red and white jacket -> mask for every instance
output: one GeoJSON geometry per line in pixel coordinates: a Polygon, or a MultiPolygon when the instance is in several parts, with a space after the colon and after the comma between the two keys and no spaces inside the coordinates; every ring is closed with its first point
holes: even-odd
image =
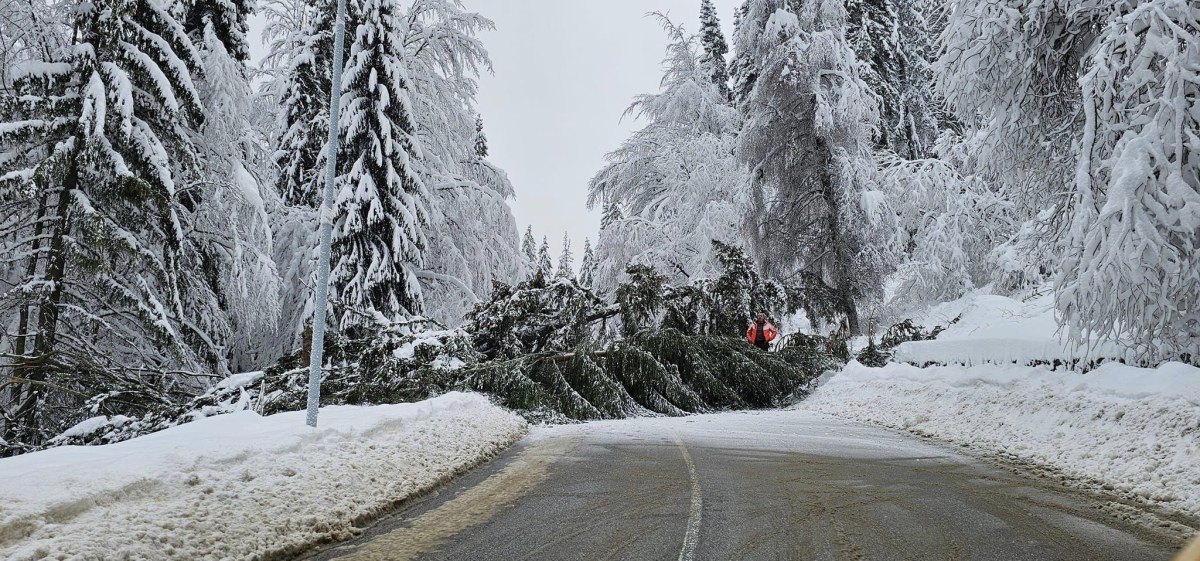
{"type": "MultiPolygon", "coordinates": [[[[768,321],[763,324],[763,333],[765,341],[769,342],[773,340],[778,334],[776,327],[770,322],[768,321]]],[[[748,342],[754,345],[756,338],[757,323],[752,322],[748,328],[746,334],[748,342]]]]}

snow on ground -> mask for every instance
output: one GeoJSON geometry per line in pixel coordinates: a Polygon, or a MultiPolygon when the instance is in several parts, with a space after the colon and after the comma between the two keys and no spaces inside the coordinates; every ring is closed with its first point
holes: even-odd
{"type": "Polygon", "coordinates": [[[1200,517],[1200,368],[1172,362],[1155,369],[1142,369],[1111,362],[1085,374],[1014,365],[942,366],[923,368],[894,363],[871,369],[854,361],[801,404],[801,408],[902,429],[1053,467],[1072,477],[1097,480],[1110,487],[1200,517]]]}
{"type": "Polygon", "coordinates": [[[1026,364],[1040,360],[1081,356],[1058,341],[1050,296],[1041,295],[1023,302],[1000,296],[977,294],[934,308],[916,321],[927,326],[944,325],[961,313],[961,320],[933,341],[905,343],[898,350],[893,363],[874,369],[854,362],[828,378],[799,408],[898,428],[1053,467],[1075,478],[1091,480],[1182,512],[1200,516],[1200,368],[1172,362],[1150,370],[1109,361],[1086,373],[1026,364]],[[920,368],[905,361],[920,364],[935,362],[945,365],[920,368]]]}
{"type": "Polygon", "coordinates": [[[1024,301],[978,291],[956,301],[935,306],[914,321],[928,328],[938,325],[949,327],[934,340],[902,343],[896,350],[895,360],[917,364],[936,363],[942,364],[1027,363],[1035,361],[1067,361],[1089,357],[1122,358],[1125,354],[1112,344],[1096,343],[1089,349],[1069,344],[1061,338],[1055,317],[1053,295],[1046,289],[1024,301]],[[957,323],[949,325],[957,317],[957,323]]]}
{"type": "Polygon", "coordinates": [[[524,434],[526,422],[475,394],[453,393],[419,403],[369,407],[338,406],[321,409],[317,430],[305,426],[303,410],[264,417],[248,411],[207,418],[121,443],[92,447],[67,446],[0,460],[0,558],[12,560],[53,559],[173,559],[194,560],[278,557],[291,555],[323,542],[351,537],[359,524],[386,512],[398,502],[429,489],[499,452],[524,434]]]}

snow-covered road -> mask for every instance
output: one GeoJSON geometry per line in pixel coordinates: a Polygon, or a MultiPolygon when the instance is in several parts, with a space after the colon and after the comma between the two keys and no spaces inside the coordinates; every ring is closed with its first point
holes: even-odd
{"type": "Polygon", "coordinates": [[[861,559],[1028,560],[1075,559],[1132,561],[1165,559],[1184,542],[1180,534],[1133,525],[1113,515],[1131,508],[1094,496],[1084,496],[1045,480],[1010,473],[978,459],[895,432],[802,410],[628,420],[539,429],[496,461],[421,504],[379,524],[357,540],[316,555],[321,560],[486,559],[861,559]]]}

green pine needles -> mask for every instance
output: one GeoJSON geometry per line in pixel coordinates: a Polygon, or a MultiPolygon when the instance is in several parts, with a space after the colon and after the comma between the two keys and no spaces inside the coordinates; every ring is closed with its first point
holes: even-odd
{"type": "MultiPolygon", "coordinates": [[[[723,410],[780,407],[802,398],[819,375],[844,363],[825,345],[785,344],[776,352],[764,352],[746,342],[742,335],[750,315],[761,310],[776,318],[809,305],[809,300],[796,297],[804,290],[760,279],[738,248],[718,246],[724,268],[718,277],[670,287],[661,274],[648,266],[633,266],[609,303],[570,277],[549,278],[540,272],[516,286],[496,284],[491,299],[474,307],[460,330],[443,330],[421,320],[375,326],[369,337],[353,339],[331,334],[326,341],[326,373],[322,383],[322,404],[379,404],[417,401],[452,391],[477,391],[537,422],[565,422],[656,415],[675,416],[723,410]]],[[[307,360],[299,350],[259,375],[243,375],[236,385],[227,382],[184,404],[162,408],[135,421],[115,421],[89,434],[53,442],[75,444],[114,442],[205,416],[250,408],[266,415],[305,407],[307,360]]]]}

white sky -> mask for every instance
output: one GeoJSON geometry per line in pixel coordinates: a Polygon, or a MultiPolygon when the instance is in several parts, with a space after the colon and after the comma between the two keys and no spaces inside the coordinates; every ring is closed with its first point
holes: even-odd
{"type": "MultiPolygon", "coordinates": [[[[465,0],[468,8],[495,20],[497,29],[481,36],[493,60],[494,74],[482,77],[478,103],[489,141],[492,161],[507,171],[518,195],[512,206],[520,231],[531,223],[537,237],[548,235],[556,259],[564,231],[571,236],[577,264],[585,236],[595,241],[599,226],[599,211],[586,211],[587,181],[604,165],[603,154],[615,149],[640,125],[630,119],[621,121],[622,113],[636,94],[657,92],[667,37],[655,20],[644,16],[649,11],[662,11],[694,33],[698,30],[700,0],[465,0]]],[[[733,12],[740,0],[715,0],[727,36],[731,32],[733,12]]]]}
{"type": "MultiPolygon", "coordinates": [[[[654,19],[645,17],[646,12],[663,11],[693,34],[698,28],[700,0],[464,0],[466,7],[495,21],[497,30],[480,35],[493,60],[494,74],[481,76],[478,108],[484,119],[492,161],[509,173],[518,197],[511,202],[520,233],[531,223],[538,240],[548,235],[556,260],[564,231],[571,236],[577,265],[584,237],[595,240],[599,227],[599,211],[586,211],[587,182],[604,163],[603,155],[614,149],[640,124],[629,119],[621,121],[622,113],[635,95],[657,91],[667,37],[654,19]]],[[[714,0],[728,40],[734,10],[741,0],[714,0]]],[[[253,21],[251,33],[258,34],[262,22],[253,21]]]]}

